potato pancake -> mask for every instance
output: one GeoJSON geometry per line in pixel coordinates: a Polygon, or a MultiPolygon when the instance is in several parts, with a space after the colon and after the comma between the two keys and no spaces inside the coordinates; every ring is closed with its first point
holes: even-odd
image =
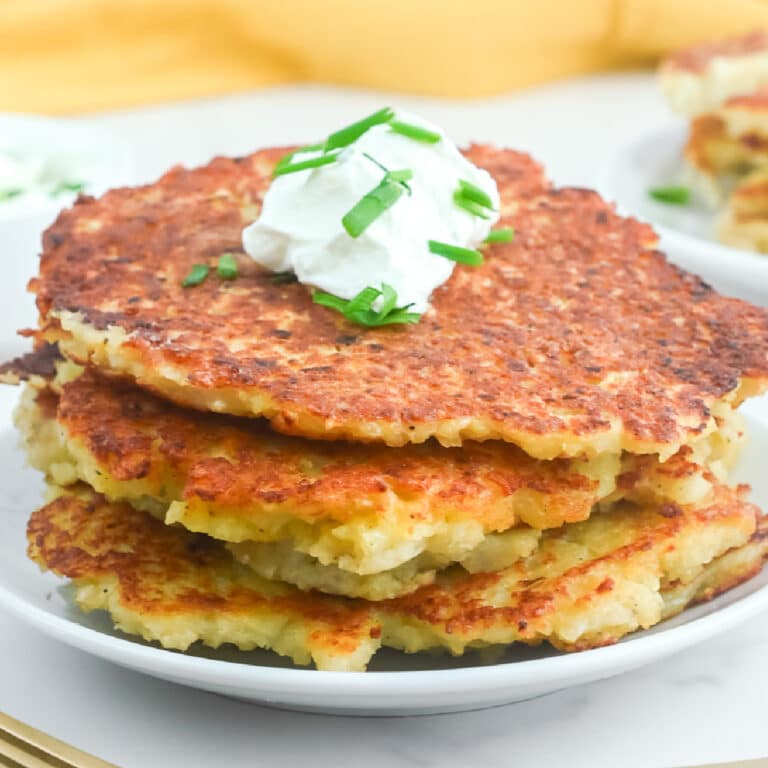
{"type": "Polygon", "coordinates": [[[381,644],[409,652],[439,648],[459,655],[472,648],[516,642],[537,644],[547,640],[560,649],[577,650],[611,643],[627,633],[654,624],[697,600],[707,599],[759,572],[768,544],[764,530],[757,528],[758,510],[743,500],[741,492],[720,487],[708,505],[683,507],[673,504],[645,507],[622,506],[611,513],[545,532],[535,553],[499,573],[470,575],[458,568],[440,575],[437,582],[403,598],[377,603],[310,593],[263,579],[235,561],[221,544],[207,537],[164,524],[126,504],[111,503],[84,487],[69,489],[32,515],[28,526],[29,556],[42,567],[73,580],[75,601],[83,610],[107,609],[119,630],[183,651],[196,641],[215,647],[229,642],[242,649],[269,648],[303,665],[313,661],[318,669],[362,670],[381,644]]]}
{"type": "Polygon", "coordinates": [[[660,67],[661,88],[673,109],[688,116],[693,116],[710,111],[733,96],[750,93],[762,86],[768,85],[768,34],[761,29],[740,36],[695,44],[674,52],[663,61],[660,67]]]}
{"type": "Polygon", "coordinates": [[[640,501],[694,503],[710,494],[714,478],[704,467],[705,463],[723,473],[734,457],[744,433],[740,423],[725,424],[693,453],[687,449],[661,465],[654,457],[602,457],[589,460],[535,461],[512,445],[499,442],[468,443],[454,450],[432,443],[395,449],[382,446],[309,441],[277,435],[258,422],[183,410],[125,382],[110,381],[69,364],[61,367],[54,389],[29,387],[15,416],[31,463],[60,486],[83,480],[110,499],[126,501],[165,520],[231,543],[234,555],[264,576],[327,592],[377,600],[401,594],[433,580],[436,572],[458,561],[471,572],[503,569],[535,549],[540,530],[586,519],[597,502],[608,504],[625,497],[640,501]]]}
{"type": "Polygon", "coordinates": [[[768,166],[752,172],[737,183],[728,200],[727,205],[717,222],[717,236],[720,241],[729,245],[762,253],[768,253],[768,166]]]}
{"type": "Polygon", "coordinates": [[[39,277],[32,282],[41,316],[39,338],[58,343],[68,357],[135,380],[140,385],[188,407],[245,416],[265,416],[278,431],[322,439],[343,439],[401,445],[435,439],[450,447],[471,440],[504,439],[539,459],[626,452],[671,455],[716,428],[712,409],[735,405],[768,387],[768,312],[716,293],[698,278],[674,267],[655,249],[656,235],[648,225],[620,216],[593,191],[551,188],[539,166],[522,154],[475,145],[466,157],[495,176],[502,198],[502,225],[515,228],[514,242],[488,246],[482,267],[457,266],[450,280],[434,292],[431,308],[416,325],[364,329],[312,301],[310,290],[301,284],[279,284],[241,251],[241,229],[256,218],[275,163],[285,149],[271,149],[240,159],[218,159],[196,170],[174,169],[151,186],[111,191],[98,200],[83,196],[46,232],[39,277]],[[240,277],[232,282],[212,278],[191,289],[181,283],[195,263],[214,266],[223,252],[235,253],[240,277]]]}

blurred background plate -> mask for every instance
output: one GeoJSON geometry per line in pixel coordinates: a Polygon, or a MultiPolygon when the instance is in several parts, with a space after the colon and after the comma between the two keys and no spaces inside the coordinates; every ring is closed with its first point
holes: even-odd
{"type": "Polygon", "coordinates": [[[620,212],[651,222],[661,236],[661,248],[678,264],[700,275],[720,290],[741,296],[757,303],[768,304],[766,293],[768,286],[768,256],[726,246],[717,242],[713,235],[716,212],[696,201],[686,206],[663,204],[652,199],[647,192],[652,188],[686,182],[682,151],[686,140],[687,126],[675,125],[636,137],[606,157],[595,180],[596,187],[606,198],[615,202],[620,212]]]}

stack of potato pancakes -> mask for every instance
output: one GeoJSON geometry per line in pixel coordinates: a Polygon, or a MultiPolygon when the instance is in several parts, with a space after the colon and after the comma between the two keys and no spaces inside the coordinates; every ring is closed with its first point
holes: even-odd
{"type": "Polygon", "coordinates": [[[50,501],[29,520],[29,554],[38,564],[72,580],[74,598],[84,610],[106,609],[120,630],[181,650],[196,642],[267,648],[323,670],[363,670],[381,645],[412,652],[440,647],[456,655],[473,648],[517,642],[574,650],[609,644],[756,575],[768,547],[768,528],[743,487],[728,487],[726,477],[745,435],[736,406],[768,388],[768,311],[720,295],[654,250],[655,234],[647,225],[622,217],[590,190],[552,188],[537,163],[516,152],[474,145],[466,155],[494,176],[502,196],[502,224],[516,230],[512,243],[488,245],[480,268],[458,265],[451,279],[433,293],[431,309],[414,325],[367,329],[312,301],[310,288],[265,271],[242,253],[241,230],[255,219],[281,148],[214,162],[197,170],[174,169],[153,185],[81,199],[46,232],[39,276],[32,281],[40,313],[35,352],[5,369],[28,382],[16,417],[31,463],[47,474],[50,501]],[[224,252],[236,254],[239,277],[181,287],[193,264],[215,265],[224,252]]]}
{"type": "Polygon", "coordinates": [[[671,107],[690,120],[689,136],[684,149],[687,178],[702,200],[721,210],[714,228],[719,240],[732,246],[767,253],[768,249],[768,31],[757,31],[742,36],[691,46],[675,52],[665,59],[660,68],[661,87],[671,107]]]}

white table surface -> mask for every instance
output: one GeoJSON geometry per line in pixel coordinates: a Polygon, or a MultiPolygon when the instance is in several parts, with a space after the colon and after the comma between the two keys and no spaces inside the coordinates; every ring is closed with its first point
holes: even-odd
{"type": "MultiPolygon", "coordinates": [[[[307,764],[319,767],[441,766],[567,765],[571,768],[658,768],[768,756],[768,614],[753,620],[737,632],[633,673],[523,703],[472,713],[415,718],[359,719],[299,714],[266,709],[146,678],[64,647],[0,613],[0,710],[126,768],[243,766],[279,768],[307,764]]],[[[136,149],[138,178],[150,180],[174,163],[197,164],[216,154],[241,154],[264,145],[312,140],[337,126],[388,103],[416,110],[446,127],[458,141],[487,140],[529,150],[544,163],[556,182],[588,186],[607,152],[628,137],[671,121],[649,74],[631,74],[575,80],[492,100],[452,103],[321,87],[277,88],[226,98],[89,117],[87,121],[107,128],[136,149]]],[[[3,331],[2,351],[22,346],[3,331]]],[[[754,403],[750,410],[768,418],[768,403],[754,403]]],[[[33,270],[33,254],[12,255],[28,259],[33,270]]]]}

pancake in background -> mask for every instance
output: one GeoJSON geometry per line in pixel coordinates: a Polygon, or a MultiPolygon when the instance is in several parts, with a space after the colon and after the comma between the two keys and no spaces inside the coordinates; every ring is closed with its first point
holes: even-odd
{"type": "Polygon", "coordinates": [[[713,110],[731,97],[750,93],[768,84],[768,34],[764,31],[755,31],[744,35],[717,41],[700,43],[674,52],[663,61],[660,68],[660,75],[662,91],[673,109],[681,114],[691,117],[713,110]]]}
{"type": "Polygon", "coordinates": [[[735,247],[768,254],[768,166],[748,175],[737,184],[730,196],[726,207],[719,219],[717,225],[718,239],[722,242],[735,247]]]}
{"type": "Polygon", "coordinates": [[[700,190],[707,201],[716,204],[734,188],[744,176],[757,170],[768,168],[768,87],[752,94],[732,98],[716,110],[695,118],[692,123],[688,141],[685,148],[685,158],[692,171],[691,182],[700,190]]]}

